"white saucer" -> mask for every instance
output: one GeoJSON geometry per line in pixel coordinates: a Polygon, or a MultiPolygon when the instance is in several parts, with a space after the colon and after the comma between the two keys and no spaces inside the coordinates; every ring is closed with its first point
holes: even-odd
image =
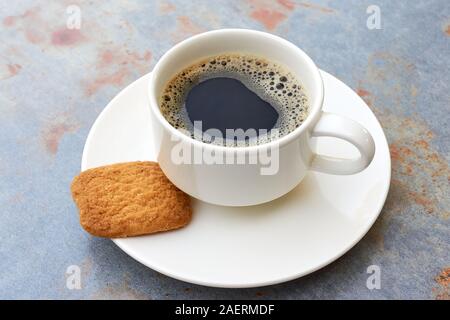
{"type": "MultiPolygon", "coordinates": [[[[326,72],[322,72],[325,84],[325,99],[324,110],[344,115],[363,124],[372,133],[376,146],[376,154],[370,166],[359,174],[348,176],[338,176],[310,172],[299,186],[284,197],[264,205],[241,208],[233,208],[210,205],[197,200],[193,201],[194,213],[192,222],[185,228],[175,231],[140,237],[113,240],[119,247],[136,260],[149,267],[171,277],[196,284],[219,287],[253,287],[279,283],[306,275],[334,261],[355,245],[366,233],[378,217],[386,198],[390,182],[390,154],[384,133],[378,121],[363,100],[346,85],[326,72]]],[[[152,137],[145,89],[150,75],[146,75],[125,88],[107,105],[94,124],[87,139],[82,158],[82,170],[111,163],[137,160],[155,160],[156,156],[152,146],[152,137]]],[[[317,150],[335,155],[353,156],[353,147],[336,140],[317,140],[317,150]]]]}

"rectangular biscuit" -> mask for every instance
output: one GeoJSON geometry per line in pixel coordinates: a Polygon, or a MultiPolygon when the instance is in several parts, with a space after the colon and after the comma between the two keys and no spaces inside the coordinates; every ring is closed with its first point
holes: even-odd
{"type": "Polygon", "coordinates": [[[74,178],[71,187],[72,196],[79,209],[81,225],[86,231],[95,236],[116,238],[142,235],[179,228],[188,224],[192,215],[192,210],[190,204],[190,197],[172,184],[164,174],[157,163],[149,161],[145,162],[133,162],[114,164],[86,170],[74,178]]]}

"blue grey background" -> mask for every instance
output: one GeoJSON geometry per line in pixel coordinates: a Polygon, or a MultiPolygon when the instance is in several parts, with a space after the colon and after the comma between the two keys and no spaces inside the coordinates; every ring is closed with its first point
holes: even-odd
{"type": "Polygon", "coordinates": [[[0,9],[0,298],[85,299],[93,298],[172,299],[220,298],[329,299],[381,299],[402,298],[449,299],[450,249],[449,224],[450,192],[449,148],[450,74],[450,6],[447,0],[387,1],[307,1],[289,0],[267,1],[137,1],[2,1],[0,9]],[[255,289],[217,289],[193,285],[169,278],[147,268],[130,258],[109,240],[91,237],[79,227],[77,210],[71,199],[69,188],[71,180],[79,171],[82,151],[89,129],[105,105],[125,86],[151,70],[158,58],[178,41],[200,32],[225,27],[242,27],[268,31],[286,38],[304,49],[320,67],[338,77],[359,93],[378,117],[387,135],[393,161],[391,190],[381,216],[363,240],[338,261],[308,276],[283,284],[255,289]],[[69,290],[66,286],[66,269],[71,265],[79,265],[82,271],[82,290],[69,290]],[[381,290],[370,290],[366,288],[367,267],[373,264],[381,266],[381,290]],[[366,23],[368,5],[378,5],[381,11],[381,29],[368,30],[366,23]],[[82,13],[80,30],[67,29],[66,22],[71,16],[69,5],[76,5],[82,13]]]}

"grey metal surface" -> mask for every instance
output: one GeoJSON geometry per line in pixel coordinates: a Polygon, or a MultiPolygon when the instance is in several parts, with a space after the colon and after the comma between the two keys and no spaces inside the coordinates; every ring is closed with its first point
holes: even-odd
{"type": "Polygon", "coordinates": [[[449,299],[450,249],[449,214],[450,206],[449,133],[450,89],[450,7],[447,1],[304,1],[290,0],[266,1],[136,1],[3,1],[0,7],[0,298],[141,298],[145,299],[240,298],[312,299],[323,298],[402,298],[449,299]],[[243,27],[268,31],[286,38],[304,49],[320,67],[341,79],[361,95],[379,119],[387,135],[393,161],[391,190],[381,216],[363,240],[339,260],[311,275],[284,284],[254,289],[219,289],[197,286],[171,279],[147,268],[130,258],[110,241],[89,236],[79,227],[77,211],[71,199],[69,188],[72,177],[79,172],[82,149],[89,129],[108,101],[125,86],[151,70],[158,58],[175,43],[196,33],[224,27],[243,27]],[[66,270],[71,264],[81,267],[82,290],[69,290],[66,285],[66,270]],[[381,290],[368,290],[366,268],[373,264],[381,267],[381,290]],[[380,7],[381,29],[368,29],[366,21],[372,15],[365,12],[371,4],[380,7]],[[66,23],[79,8],[81,15],[81,29],[68,29],[66,23]]]}

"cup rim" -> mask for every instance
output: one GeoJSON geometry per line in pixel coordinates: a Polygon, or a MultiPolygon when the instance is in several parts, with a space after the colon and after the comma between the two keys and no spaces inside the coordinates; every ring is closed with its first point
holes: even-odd
{"type": "Polygon", "coordinates": [[[195,146],[212,151],[231,152],[231,151],[239,153],[246,152],[251,153],[259,150],[263,148],[271,148],[275,147],[279,148],[293,141],[312,125],[316,120],[321,111],[324,98],[324,87],[322,77],[317,67],[311,58],[301,49],[289,41],[278,36],[266,32],[249,29],[231,28],[220,29],[209,31],[192,36],[178,43],[168,50],[158,61],[153,69],[148,85],[148,95],[150,107],[154,115],[163,126],[166,129],[174,136],[195,146]],[[186,135],[175,128],[168,122],[162,114],[160,109],[154,87],[162,65],[164,61],[172,56],[175,51],[182,50],[188,43],[224,33],[235,33],[237,37],[241,33],[252,34],[256,36],[269,38],[273,41],[281,42],[292,49],[302,59],[307,63],[312,71],[312,76],[318,91],[318,95],[315,100],[314,104],[309,104],[310,109],[306,119],[301,125],[292,131],[285,135],[272,141],[253,146],[225,146],[205,143],[186,135]]]}

